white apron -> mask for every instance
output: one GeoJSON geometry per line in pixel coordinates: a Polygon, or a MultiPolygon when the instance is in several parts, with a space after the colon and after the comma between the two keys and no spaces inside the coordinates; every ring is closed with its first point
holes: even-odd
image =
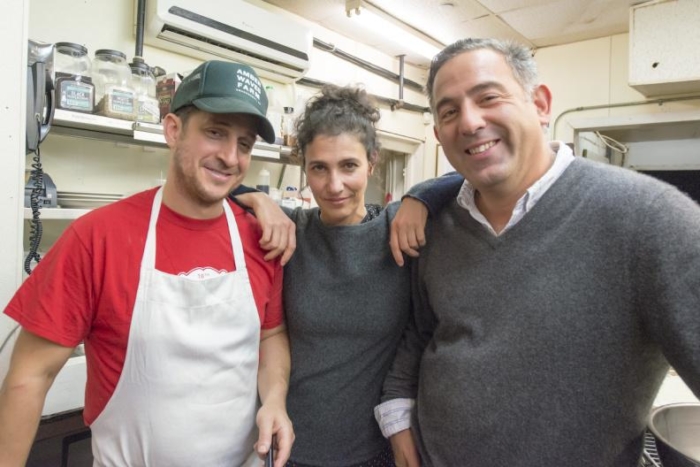
{"type": "Polygon", "coordinates": [[[242,245],[234,216],[227,202],[223,203],[235,260],[236,271],[199,281],[155,270],[156,226],[162,199],[162,187],[154,199],[131,324],[124,367],[114,393],[104,409],[91,426],[94,465],[101,467],[162,467],[222,466],[231,467],[255,465],[260,462],[253,452],[257,403],[257,377],[260,331],[260,322],[246,267],[242,245]]]}

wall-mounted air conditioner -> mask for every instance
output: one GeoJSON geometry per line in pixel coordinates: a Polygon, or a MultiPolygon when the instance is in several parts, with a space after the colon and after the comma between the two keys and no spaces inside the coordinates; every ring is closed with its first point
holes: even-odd
{"type": "Polygon", "coordinates": [[[251,65],[262,76],[278,81],[289,82],[299,79],[308,71],[313,38],[310,30],[292,19],[240,0],[147,0],[144,33],[144,43],[204,60],[223,59],[251,65]]]}

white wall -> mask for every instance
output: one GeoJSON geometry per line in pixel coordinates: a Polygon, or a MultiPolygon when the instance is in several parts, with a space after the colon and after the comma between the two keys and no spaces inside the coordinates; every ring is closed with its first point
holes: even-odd
{"type": "MultiPolygon", "coordinates": [[[[24,121],[26,108],[23,83],[26,79],[26,63],[27,47],[26,26],[28,18],[28,0],[9,0],[4,2],[3,12],[0,16],[0,41],[3,45],[3,70],[0,74],[0,158],[0,216],[2,220],[0,224],[0,309],[3,309],[21,281],[21,214],[18,206],[23,202],[23,189],[24,181],[22,175],[24,168],[24,121]]],[[[14,322],[1,314],[0,319],[0,345],[15,326],[14,322]]],[[[0,356],[0,381],[4,376],[7,370],[12,341],[0,356]]]]}

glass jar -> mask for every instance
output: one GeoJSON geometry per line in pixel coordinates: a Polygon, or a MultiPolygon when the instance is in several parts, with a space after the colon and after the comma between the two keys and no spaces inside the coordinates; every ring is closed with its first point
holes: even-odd
{"type": "Polygon", "coordinates": [[[94,111],[95,91],[91,75],[91,62],[88,56],[87,48],[79,44],[67,42],[60,42],[55,44],[54,68],[55,72],[55,86],[57,99],[56,106],[61,109],[90,113],[94,111]]]}
{"type": "Polygon", "coordinates": [[[156,97],[156,87],[155,78],[150,67],[144,61],[141,57],[134,57],[133,61],[130,65],[132,76],[132,85],[134,89],[136,97],[136,120],[156,124],[160,122],[160,114],[159,103],[156,97]]]}
{"type": "Polygon", "coordinates": [[[136,97],[132,85],[132,77],[131,70],[126,61],[126,55],[119,51],[107,49],[101,49],[96,51],[92,66],[92,74],[95,91],[96,113],[108,117],[129,120],[134,120],[136,115],[136,97]]]}

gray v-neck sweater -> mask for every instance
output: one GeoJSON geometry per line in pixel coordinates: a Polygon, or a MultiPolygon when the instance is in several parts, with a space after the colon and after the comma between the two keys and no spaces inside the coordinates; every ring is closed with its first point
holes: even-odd
{"type": "Polygon", "coordinates": [[[526,216],[505,234],[495,237],[454,202],[436,217],[414,273],[415,322],[408,331],[386,383],[383,400],[404,397],[417,398],[413,423],[426,466],[525,467],[633,467],[639,460],[647,415],[670,362],[694,391],[700,396],[700,206],[668,185],[630,171],[577,159],[526,216]]]}
{"type": "Polygon", "coordinates": [[[285,268],[284,287],[284,303],[290,339],[292,369],[288,399],[288,412],[297,434],[290,459],[301,464],[329,467],[347,466],[370,460],[388,446],[374,419],[373,408],[379,402],[381,387],[410,314],[410,269],[396,266],[388,246],[389,225],[399,205],[391,204],[375,218],[362,224],[342,226],[326,226],[320,221],[318,209],[292,211],[290,215],[296,224],[297,250],[285,268]]]}

